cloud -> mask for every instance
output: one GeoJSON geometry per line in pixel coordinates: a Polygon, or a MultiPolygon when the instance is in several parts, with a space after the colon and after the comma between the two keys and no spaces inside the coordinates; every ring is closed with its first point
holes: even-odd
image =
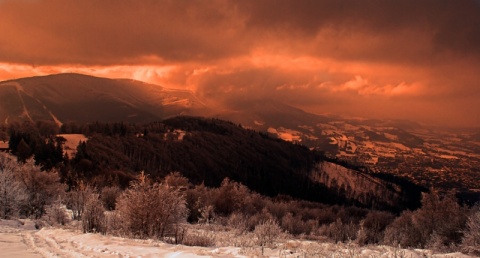
{"type": "Polygon", "coordinates": [[[0,30],[2,34],[0,51],[2,60],[10,62],[33,63],[42,65],[55,64],[85,64],[94,65],[147,63],[151,62],[158,63],[164,61],[187,61],[196,60],[203,61],[227,57],[241,53],[247,49],[241,45],[241,26],[234,12],[221,1],[212,1],[210,6],[197,1],[82,1],[45,0],[32,2],[24,1],[7,1],[0,3],[0,30]]]}
{"type": "Polygon", "coordinates": [[[0,6],[0,79],[5,79],[61,72],[77,72],[115,78],[132,78],[171,87],[195,90],[200,96],[223,103],[248,99],[274,98],[317,112],[337,112],[354,115],[411,118],[447,123],[457,122],[467,125],[480,125],[480,96],[478,68],[480,64],[480,5],[474,0],[443,1],[433,0],[415,1],[411,0],[397,1],[369,0],[363,1],[341,0],[334,1],[312,0],[291,1],[287,0],[212,0],[207,2],[199,0],[143,0],[139,1],[127,0],[82,1],[66,0],[2,0],[0,6]]]}
{"type": "Polygon", "coordinates": [[[137,1],[125,0],[85,1],[61,0],[13,1],[0,1],[0,57],[4,62],[23,63],[42,65],[55,64],[85,64],[94,65],[205,61],[210,61],[247,55],[259,47],[322,57],[329,56],[334,58],[372,60],[383,62],[420,62],[435,61],[447,54],[477,58],[480,54],[480,9],[474,1],[379,1],[328,1],[306,0],[297,1],[275,0],[249,1],[228,1],[213,0],[206,4],[202,1],[155,1],[149,0],[137,1]]]}

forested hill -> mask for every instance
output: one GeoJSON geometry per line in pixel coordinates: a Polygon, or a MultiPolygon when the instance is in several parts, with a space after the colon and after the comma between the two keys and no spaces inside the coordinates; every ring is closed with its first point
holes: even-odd
{"type": "Polygon", "coordinates": [[[100,175],[115,170],[133,173],[144,171],[154,177],[162,177],[173,171],[178,171],[188,178],[195,184],[204,183],[208,186],[219,186],[225,177],[243,183],[253,190],[267,195],[274,196],[278,194],[284,194],[303,199],[337,202],[339,198],[332,198],[327,188],[319,184],[313,184],[309,178],[309,172],[322,157],[303,146],[295,145],[251,130],[247,130],[232,123],[216,119],[209,119],[190,117],[175,117],[159,123],[151,123],[136,131],[130,128],[123,132],[112,127],[108,129],[90,128],[91,134],[87,142],[79,146],[77,155],[72,160],[73,170],[88,176],[100,175]]]}
{"type": "MultiPolygon", "coordinates": [[[[393,209],[410,206],[418,201],[406,196],[406,190],[394,190],[402,187],[392,187],[392,183],[386,182],[372,186],[372,191],[366,195],[358,196],[352,186],[328,184],[313,178],[313,172],[324,159],[320,153],[312,151],[305,147],[271,137],[266,134],[247,129],[233,123],[222,120],[182,116],[144,125],[122,124],[102,124],[96,123],[85,126],[81,130],[89,136],[89,140],[79,145],[77,155],[70,160],[68,170],[73,171],[66,175],[71,182],[77,178],[87,178],[99,185],[117,183],[125,185],[127,179],[140,171],[144,171],[155,178],[160,178],[174,171],[178,171],[195,184],[203,183],[208,186],[219,186],[226,177],[242,183],[255,191],[269,196],[286,195],[296,198],[333,204],[355,204],[368,207],[393,209]]],[[[68,133],[71,129],[64,125],[63,131],[68,133]]]]}

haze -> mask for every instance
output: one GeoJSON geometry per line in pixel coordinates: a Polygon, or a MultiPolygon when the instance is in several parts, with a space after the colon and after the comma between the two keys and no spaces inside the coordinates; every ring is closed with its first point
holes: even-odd
{"type": "Polygon", "coordinates": [[[250,99],[274,98],[314,113],[331,113],[349,116],[404,119],[452,127],[480,127],[480,1],[440,1],[436,0],[414,1],[299,0],[295,1],[269,0],[236,1],[222,0],[199,1],[107,0],[100,1],[86,0],[0,0],[0,80],[65,72],[75,72],[111,78],[131,78],[170,87],[194,90],[203,100],[225,107],[230,103],[250,99]]]}

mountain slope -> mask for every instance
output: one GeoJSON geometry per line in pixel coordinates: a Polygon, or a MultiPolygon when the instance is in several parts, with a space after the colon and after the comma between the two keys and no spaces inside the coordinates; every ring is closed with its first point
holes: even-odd
{"type": "Polygon", "coordinates": [[[191,91],[179,90],[170,90],[159,86],[126,79],[108,79],[76,74],[58,74],[0,82],[0,125],[18,121],[27,121],[50,120],[58,124],[72,122],[79,124],[96,121],[103,122],[121,121],[126,122],[147,122],[160,120],[178,115],[190,115],[221,118],[239,124],[244,127],[264,132],[287,141],[298,143],[325,153],[327,157],[366,167],[372,171],[388,173],[401,176],[427,187],[438,187],[448,189],[468,189],[478,192],[480,184],[477,178],[480,165],[479,138],[477,131],[462,133],[455,133],[432,130],[410,121],[353,118],[349,119],[331,115],[316,115],[272,99],[241,100],[234,101],[221,109],[214,106],[206,106],[191,91]]]}
{"type": "Polygon", "coordinates": [[[333,204],[356,204],[360,206],[394,210],[410,207],[410,200],[405,196],[410,189],[405,189],[400,185],[379,179],[358,171],[323,161],[325,157],[303,146],[272,138],[265,134],[242,128],[235,124],[223,120],[181,116],[167,119],[162,122],[125,128],[116,132],[110,128],[118,128],[118,125],[98,125],[96,131],[90,130],[91,136],[88,141],[80,146],[77,153],[71,164],[75,172],[84,175],[97,182],[106,182],[118,177],[115,171],[122,171],[132,175],[139,171],[144,171],[154,177],[163,177],[173,171],[178,171],[195,184],[204,183],[208,186],[218,186],[227,177],[243,184],[255,191],[269,196],[286,195],[301,199],[333,204]]]}
{"type": "Polygon", "coordinates": [[[17,120],[50,120],[59,123],[69,122],[114,121],[121,121],[138,122],[151,121],[170,116],[182,114],[195,114],[207,108],[190,91],[165,89],[163,87],[132,80],[120,79],[116,80],[89,76],[78,74],[59,74],[47,76],[26,78],[0,83],[0,121],[7,122],[17,120]]]}

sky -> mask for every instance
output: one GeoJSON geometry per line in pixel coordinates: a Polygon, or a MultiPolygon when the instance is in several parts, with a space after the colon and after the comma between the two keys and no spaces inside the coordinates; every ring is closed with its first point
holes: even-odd
{"type": "Polygon", "coordinates": [[[131,78],[172,88],[190,89],[207,102],[224,106],[234,102],[272,98],[320,114],[329,113],[353,117],[407,119],[423,123],[457,127],[480,127],[480,1],[476,0],[327,0],[128,0],[0,0],[0,80],[67,72],[75,72],[110,78],[131,78]]]}

